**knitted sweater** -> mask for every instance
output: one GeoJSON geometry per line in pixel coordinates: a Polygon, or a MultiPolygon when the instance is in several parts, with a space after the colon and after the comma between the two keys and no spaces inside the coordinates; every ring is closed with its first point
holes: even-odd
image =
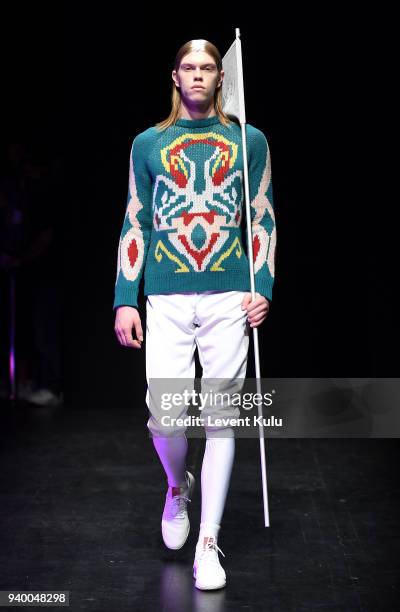
{"type": "MultiPolygon", "coordinates": [[[[241,128],[236,122],[224,127],[217,116],[194,120],[180,118],[170,127],[162,131],[153,126],[138,134],[133,140],[130,156],[128,198],[118,248],[114,309],[122,305],[137,306],[139,284],[144,271],[144,295],[165,293],[198,292],[213,290],[233,290],[250,291],[250,276],[247,249],[246,212],[245,206],[241,128]]],[[[276,234],[271,175],[271,163],[269,147],[264,132],[246,123],[249,184],[253,240],[253,254],[256,291],[271,301],[274,278],[276,234]]]]}

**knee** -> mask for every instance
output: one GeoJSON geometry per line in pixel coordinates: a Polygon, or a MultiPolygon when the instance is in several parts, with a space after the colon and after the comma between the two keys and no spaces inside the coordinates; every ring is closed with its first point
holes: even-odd
{"type": "Polygon", "coordinates": [[[233,438],[235,437],[235,433],[233,428],[231,427],[223,427],[219,428],[211,427],[205,427],[206,438],[208,439],[229,438],[233,438]]]}
{"type": "Polygon", "coordinates": [[[160,422],[151,415],[147,422],[147,427],[151,434],[155,437],[170,437],[183,436],[187,430],[187,426],[167,425],[160,422]]]}

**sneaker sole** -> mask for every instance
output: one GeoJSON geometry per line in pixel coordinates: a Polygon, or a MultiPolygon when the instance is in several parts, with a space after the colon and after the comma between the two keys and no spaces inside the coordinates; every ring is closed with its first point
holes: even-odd
{"type": "MultiPolygon", "coordinates": [[[[190,521],[188,516],[189,525],[188,523],[188,529],[185,538],[183,542],[180,546],[174,547],[171,546],[166,543],[164,539],[163,540],[166,547],[171,550],[179,550],[183,547],[187,540],[188,536],[190,532],[190,521]]],[[[193,475],[189,472],[190,476],[190,478],[189,476],[190,483],[187,496],[190,498],[194,490],[195,484],[195,479],[193,475]]]]}
{"type": "Polygon", "coordinates": [[[226,586],[226,582],[223,583],[223,584],[216,586],[209,586],[199,585],[196,580],[195,586],[197,589],[202,590],[217,590],[222,588],[226,586]]]}
{"type": "MultiPolygon", "coordinates": [[[[226,579],[223,583],[211,585],[203,585],[196,580],[195,585],[195,587],[201,590],[214,590],[222,588],[226,586],[226,579]]],[[[197,579],[196,578],[196,574],[194,569],[193,578],[197,579]]]]}

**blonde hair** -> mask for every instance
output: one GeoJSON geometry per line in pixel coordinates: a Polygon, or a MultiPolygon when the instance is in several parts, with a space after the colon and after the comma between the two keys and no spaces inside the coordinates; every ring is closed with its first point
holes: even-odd
{"type": "MultiPolygon", "coordinates": [[[[208,41],[203,39],[195,39],[187,42],[179,49],[175,58],[173,68],[178,71],[183,57],[189,53],[195,51],[203,51],[209,54],[213,58],[216,63],[219,74],[222,69],[222,59],[220,53],[215,45],[208,41]]],[[[174,124],[180,118],[181,96],[180,89],[176,87],[174,80],[172,84],[171,105],[171,110],[169,116],[164,120],[155,125],[160,131],[165,129],[174,124]]],[[[223,111],[222,104],[222,86],[215,89],[214,98],[214,109],[222,124],[227,126],[235,122],[223,111]]]]}

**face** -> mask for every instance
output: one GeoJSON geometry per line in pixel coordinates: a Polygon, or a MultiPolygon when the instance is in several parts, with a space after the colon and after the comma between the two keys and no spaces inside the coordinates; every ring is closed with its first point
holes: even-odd
{"type": "Polygon", "coordinates": [[[203,51],[195,51],[187,54],[183,57],[178,71],[173,70],[172,75],[173,80],[180,90],[182,99],[189,108],[201,108],[209,106],[213,101],[215,89],[221,86],[224,72],[218,73],[217,66],[212,56],[203,51]]]}

